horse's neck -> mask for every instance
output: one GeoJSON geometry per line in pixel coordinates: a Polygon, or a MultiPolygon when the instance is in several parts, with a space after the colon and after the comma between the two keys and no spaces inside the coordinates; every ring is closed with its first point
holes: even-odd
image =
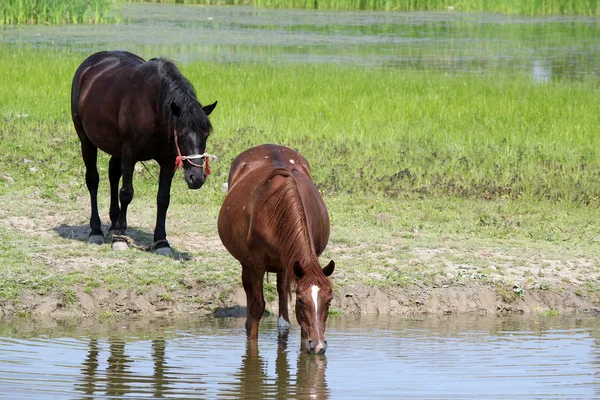
{"type": "Polygon", "coordinates": [[[285,182],[277,190],[265,203],[265,208],[273,212],[269,219],[273,221],[278,221],[279,227],[277,235],[279,242],[277,246],[280,250],[280,254],[282,265],[286,266],[297,261],[304,265],[317,260],[317,257],[309,224],[306,213],[306,208],[295,179],[292,175],[285,175],[285,182]],[[280,222],[285,220],[285,224],[280,222]]]}
{"type": "Polygon", "coordinates": [[[282,265],[291,266],[297,261],[303,266],[318,265],[318,259],[310,230],[305,217],[303,214],[302,218],[302,223],[297,226],[296,236],[291,242],[289,238],[284,239],[288,241],[287,246],[282,246],[282,250],[281,254],[282,260],[282,265]]]}
{"type": "Polygon", "coordinates": [[[299,262],[302,267],[305,268],[311,269],[315,266],[319,266],[318,258],[312,248],[308,248],[306,249],[292,251],[288,254],[282,254],[282,265],[289,270],[293,269],[294,262],[299,262]]]}

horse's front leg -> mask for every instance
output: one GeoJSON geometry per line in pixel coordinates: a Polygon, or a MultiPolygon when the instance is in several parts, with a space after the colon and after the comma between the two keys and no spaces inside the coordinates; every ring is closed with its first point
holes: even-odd
{"type": "Polygon", "coordinates": [[[127,209],[133,198],[134,194],[134,190],[132,182],[135,163],[132,159],[130,152],[124,149],[121,159],[122,187],[119,192],[121,207],[116,223],[113,235],[112,244],[113,250],[124,250],[128,248],[128,244],[124,237],[127,227],[127,209]]]}
{"type": "Polygon", "coordinates": [[[114,156],[110,158],[109,165],[109,169],[108,173],[110,186],[110,207],[109,214],[111,221],[111,225],[109,231],[115,231],[117,222],[120,213],[119,200],[119,183],[121,176],[121,159],[114,156]]]}
{"type": "Polygon", "coordinates": [[[265,303],[263,291],[263,276],[258,276],[254,274],[250,267],[242,264],[242,281],[244,289],[246,293],[247,303],[247,309],[246,332],[249,340],[256,340],[258,337],[258,331],[259,323],[265,309],[265,303]]]}
{"type": "Polygon", "coordinates": [[[289,330],[291,326],[288,311],[288,307],[289,301],[288,297],[289,291],[286,287],[286,282],[284,282],[284,277],[282,271],[277,274],[277,287],[279,303],[279,307],[278,330],[283,331],[289,330]]]}
{"type": "Polygon", "coordinates": [[[166,238],[166,216],[168,208],[170,204],[170,195],[171,185],[174,174],[174,163],[167,162],[169,163],[162,163],[160,167],[159,185],[157,197],[157,214],[153,240],[153,247],[158,254],[171,256],[173,254],[169,244],[166,238]]]}

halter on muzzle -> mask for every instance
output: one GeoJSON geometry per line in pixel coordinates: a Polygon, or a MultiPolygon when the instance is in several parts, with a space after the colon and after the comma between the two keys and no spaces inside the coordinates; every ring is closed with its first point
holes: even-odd
{"type": "Polygon", "coordinates": [[[176,148],[178,154],[175,161],[175,172],[178,168],[183,166],[183,161],[186,160],[192,165],[204,169],[206,176],[210,175],[210,162],[209,164],[210,157],[216,157],[208,153],[198,154],[194,154],[187,156],[182,156],[178,142],[178,138],[177,129],[174,129],[175,144],[176,148]],[[197,164],[189,160],[198,159],[202,159],[203,157],[204,161],[202,164],[197,164]]]}

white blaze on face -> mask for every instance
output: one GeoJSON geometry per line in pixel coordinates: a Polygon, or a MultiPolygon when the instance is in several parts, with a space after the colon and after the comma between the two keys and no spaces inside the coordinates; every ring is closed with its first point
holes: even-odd
{"type": "Polygon", "coordinates": [[[318,309],[318,293],[320,290],[319,286],[313,285],[311,289],[312,291],[312,297],[315,309],[315,327],[318,327],[318,314],[319,316],[318,309]]]}

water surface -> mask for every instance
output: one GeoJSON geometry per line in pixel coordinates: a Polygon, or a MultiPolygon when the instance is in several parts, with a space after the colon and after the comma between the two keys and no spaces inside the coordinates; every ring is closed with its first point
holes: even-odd
{"type": "Polygon", "coordinates": [[[149,4],[127,4],[123,11],[125,22],[107,25],[37,26],[6,26],[0,28],[0,42],[11,49],[27,47],[87,53],[109,49],[128,49],[146,57],[167,56],[182,62],[201,60],[221,62],[314,63],[332,63],[418,69],[434,69],[481,74],[490,73],[528,74],[541,83],[553,78],[568,79],[598,78],[600,74],[600,38],[599,19],[588,17],[527,17],[477,13],[434,12],[346,12],[299,10],[269,10],[244,7],[213,7],[149,4]]]}
{"type": "Polygon", "coordinates": [[[595,317],[436,317],[420,318],[332,317],[328,327],[329,350],[323,356],[300,353],[300,334],[296,326],[286,338],[278,336],[275,318],[264,319],[257,344],[249,345],[245,338],[243,319],[199,319],[177,320],[143,319],[99,323],[90,319],[47,324],[24,322],[7,323],[0,327],[0,396],[7,398],[68,399],[99,398],[300,398],[341,399],[355,398],[468,399],[497,398],[592,399],[600,397],[600,321],[595,317]]]}

